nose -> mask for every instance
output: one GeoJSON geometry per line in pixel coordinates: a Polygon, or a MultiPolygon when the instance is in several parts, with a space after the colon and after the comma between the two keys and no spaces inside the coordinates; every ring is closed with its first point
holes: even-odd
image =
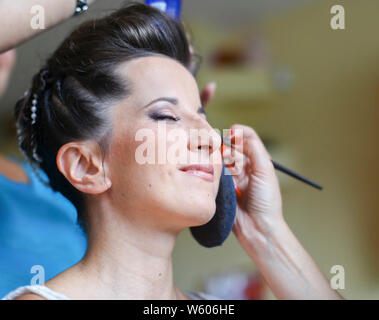
{"type": "Polygon", "coordinates": [[[190,131],[188,145],[188,149],[193,152],[203,152],[203,151],[207,152],[209,156],[215,151],[220,149],[221,145],[221,137],[215,129],[211,127],[209,123],[205,119],[201,118],[193,124],[189,131],[190,131]]]}

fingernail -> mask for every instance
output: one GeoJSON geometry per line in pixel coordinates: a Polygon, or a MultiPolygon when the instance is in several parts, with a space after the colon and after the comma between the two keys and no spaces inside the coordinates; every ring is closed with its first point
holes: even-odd
{"type": "Polygon", "coordinates": [[[242,192],[240,188],[239,187],[235,187],[236,196],[239,197],[243,196],[242,195],[242,192]]]}
{"type": "Polygon", "coordinates": [[[222,142],[221,147],[221,153],[223,154],[226,148],[226,147],[222,142]]]}

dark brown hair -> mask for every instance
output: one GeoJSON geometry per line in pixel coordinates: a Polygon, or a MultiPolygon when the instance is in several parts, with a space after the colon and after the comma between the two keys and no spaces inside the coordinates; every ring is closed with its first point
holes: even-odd
{"type": "Polygon", "coordinates": [[[109,110],[112,103],[128,96],[131,92],[126,82],[117,75],[116,70],[120,63],[139,57],[161,54],[173,58],[189,68],[191,60],[188,40],[181,24],[158,10],[144,4],[132,3],[106,17],[85,22],[72,32],[47,61],[46,65],[34,76],[31,88],[15,105],[15,115],[18,132],[20,149],[34,168],[36,165],[46,172],[52,189],[61,193],[73,203],[78,212],[79,223],[85,230],[85,206],[82,193],[71,185],[57,168],[56,159],[57,153],[61,146],[71,141],[94,139],[99,143],[104,157],[111,128],[109,110]],[[32,105],[36,104],[36,122],[32,124],[32,105]]]}

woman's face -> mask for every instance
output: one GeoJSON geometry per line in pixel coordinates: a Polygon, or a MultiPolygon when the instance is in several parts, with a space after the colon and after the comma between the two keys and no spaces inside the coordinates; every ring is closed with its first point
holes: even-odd
{"type": "Polygon", "coordinates": [[[168,230],[176,230],[186,227],[204,224],[210,220],[215,212],[215,202],[222,168],[219,135],[209,124],[203,111],[196,82],[191,73],[175,60],[160,56],[136,58],[121,65],[118,71],[128,82],[131,94],[112,109],[113,130],[107,159],[110,178],[112,182],[111,193],[113,205],[129,218],[140,222],[162,227],[168,230]],[[202,136],[198,136],[199,131],[202,136]]]}

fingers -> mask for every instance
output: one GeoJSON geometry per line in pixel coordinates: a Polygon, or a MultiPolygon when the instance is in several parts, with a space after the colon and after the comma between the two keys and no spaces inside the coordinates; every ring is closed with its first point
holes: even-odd
{"type": "Polygon", "coordinates": [[[213,97],[216,89],[216,83],[214,82],[210,82],[212,83],[208,83],[203,89],[201,93],[200,97],[202,104],[203,107],[205,107],[210,101],[213,97]]]}
{"type": "Polygon", "coordinates": [[[253,172],[257,173],[261,173],[268,174],[274,171],[273,165],[271,161],[271,157],[265,147],[263,143],[257,133],[250,127],[243,125],[236,124],[231,127],[227,137],[232,139],[233,147],[238,151],[243,153],[249,158],[253,172]]]}

